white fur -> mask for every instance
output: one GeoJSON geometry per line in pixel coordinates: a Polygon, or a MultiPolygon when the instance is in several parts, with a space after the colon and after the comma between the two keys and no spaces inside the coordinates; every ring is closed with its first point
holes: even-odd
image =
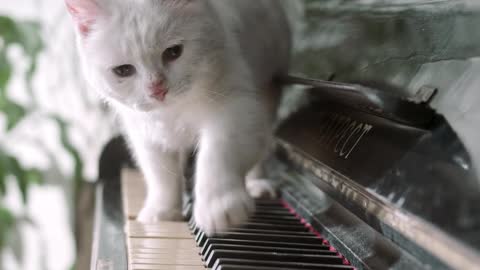
{"type": "MultiPolygon", "coordinates": [[[[245,180],[248,171],[263,158],[269,144],[279,92],[272,84],[273,76],[287,72],[290,52],[290,34],[287,22],[278,0],[66,0],[71,7],[84,7],[81,14],[73,14],[77,23],[90,22],[88,34],[78,33],[79,50],[82,57],[84,70],[90,83],[111,105],[119,114],[137,161],[143,172],[147,182],[148,192],[144,207],[138,218],[142,223],[168,219],[180,219],[181,197],[183,181],[183,157],[190,148],[198,148],[198,159],[196,167],[196,178],[194,215],[198,225],[208,233],[223,231],[244,221],[253,209],[253,202],[246,189],[245,180]],[[150,98],[146,86],[161,76],[166,78],[169,93],[163,102],[150,98]],[[161,62],[163,50],[178,43],[185,45],[183,55],[171,65],[165,66],[161,62]],[[111,67],[132,63],[137,69],[137,74],[130,78],[118,79],[111,71],[111,67]]],[[[259,180],[258,185],[251,178],[256,193],[263,194],[262,186],[270,193],[272,189],[259,180]]],[[[253,178],[262,178],[261,173],[255,173],[253,178]]]]}

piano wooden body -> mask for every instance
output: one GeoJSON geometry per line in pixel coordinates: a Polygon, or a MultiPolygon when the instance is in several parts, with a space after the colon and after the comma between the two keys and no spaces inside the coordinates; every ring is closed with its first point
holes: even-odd
{"type": "MultiPolygon", "coordinates": [[[[133,221],[143,197],[143,187],[122,139],[117,137],[106,146],[100,161],[100,181],[96,198],[95,229],[91,269],[102,270],[221,269],[225,270],[324,269],[480,269],[480,182],[467,147],[443,115],[433,109],[439,102],[433,98],[434,88],[424,87],[416,93],[408,82],[421,81],[428,84],[425,78],[437,78],[438,98],[449,97],[449,84],[436,75],[430,75],[422,66],[427,62],[450,57],[455,49],[464,58],[475,56],[480,47],[471,47],[477,33],[470,39],[457,36],[464,32],[453,32],[451,42],[443,47],[433,46],[435,34],[424,29],[432,25],[440,29],[442,25],[472,30],[479,17],[467,12],[452,17],[451,11],[463,8],[457,1],[429,1],[405,15],[408,5],[399,5],[395,11],[386,11],[382,5],[370,9],[368,14],[350,1],[339,1],[348,16],[343,20],[344,25],[355,22],[385,29],[380,41],[352,31],[352,35],[363,35],[365,48],[352,43],[314,49],[298,57],[295,69],[318,78],[335,72],[338,80],[359,82],[372,88],[351,84],[345,87],[315,85],[301,90],[303,101],[283,112],[276,132],[275,149],[265,164],[270,178],[278,183],[281,199],[272,201],[257,201],[258,211],[246,225],[222,236],[206,237],[188,217],[193,202],[189,195],[185,196],[185,213],[188,219],[183,223],[164,223],[157,226],[143,226],[133,221]],[[421,41],[413,42],[418,35],[423,35],[421,41]],[[355,70],[355,66],[374,63],[355,70]],[[421,72],[417,79],[412,70],[421,72]],[[387,33],[398,31],[396,37],[387,33]],[[429,56],[407,58],[413,55],[429,56]]],[[[313,21],[327,22],[337,15],[331,5],[321,11],[308,9],[313,21]]],[[[448,68],[443,76],[456,76],[460,74],[448,68]]]]}

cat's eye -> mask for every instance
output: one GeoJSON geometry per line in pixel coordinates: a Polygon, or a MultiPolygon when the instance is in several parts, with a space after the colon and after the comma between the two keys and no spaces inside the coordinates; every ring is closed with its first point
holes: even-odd
{"type": "Polygon", "coordinates": [[[118,66],[112,69],[113,72],[116,76],[124,78],[127,77],[133,76],[136,72],[136,68],[132,65],[127,64],[125,65],[118,66]]]}
{"type": "Polygon", "coordinates": [[[181,45],[176,45],[169,48],[168,48],[164,51],[162,56],[163,60],[164,63],[168,63],[172,62],[176,60],[182,55],[183,51],[183,46],[181,45]]]}

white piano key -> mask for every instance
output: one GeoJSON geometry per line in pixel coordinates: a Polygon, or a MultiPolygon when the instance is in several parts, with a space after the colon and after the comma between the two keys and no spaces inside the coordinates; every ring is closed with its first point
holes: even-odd
{"type": "Polygon", "coordinates": [[[180,230],[189,231],[188,225],[184,222],[174,222],[164,221],[159,223],[153,224],[144,224],[134,221],[129,221],[127,225],[131,228],[139,229],[156,230],[160,229],[165,230],[165,229],[172,230],[180,230]],[[161,223],[161,227],[160,224],[161,223]]]}
{"type": "Polygon", "coordinates": [[[169,265],[154,265],[138,264],[134,264],[132,265],[131,266],[131,270],[205,270],[207,269],[202,266],[189,266],[169,265]]]}
{"type": "Polygon", "coordinates": [[[204,264],[199,257],[195,258],[177,258],[170,256],[166,256],[160,255],[156,258],[152,259],[148,259],[130,258],[130,264],[141,264],[162,265],[183,265],[188,266],[186,265],[197,266],[203,266],[204,264]]]}
{"type": "Polygon", "coordinates": [[[192,236],[187,224],[184,222],[159,222],[155,224],[144,225],[135,221],[128,221],[126,227],[126,231],[129,237],[140,238],[163,238],[186,239],[192,239],[192,236]]]}
{"type": "Polygon", "coordinates": [[[161,254],[138,254],[134,253],[130,254],[130,258],[135,259],[150,259],[171,258],[169,259],[175,258],[175,260],[183,261],[187,261],[193,259],[191,258],[198,259],[195,257],[199,256],[199,254],[194,252],[186,253],[172,251],[172,252],[165,253],[161,254]]]}
{"type": "Polygon", "coordinates": [[[196,244],[193,239],[160,239],[138,238],[129,238],[128,241],[129,247],[134,248],[151,248],[156,249],[160,248],[183,249],[192,249],[197,248],[196,244]]]}
{"type": "Polygon", "coordinates": [[[145,248],[133,248],[129,250],[130,255],[131,254],[168,254],[172,253],[185,254],[199,254],[199,248],[189,249],[181,249],[161,248],[157,249],[145,248]]]}
{"type": "Polygon", "coordinates": [[[142,224],[134,220],[142,208],[145,195],[145,188],[141,173],[134,170],[124,170],[122,173],[122,182],[124,214],[126,218],[125,232],[127,236],[129,270],[204,270],[204,265],[199,254],[199,250],[188,227],[187,223],[183,222],[160,222],[152,224],[142,224]]]}

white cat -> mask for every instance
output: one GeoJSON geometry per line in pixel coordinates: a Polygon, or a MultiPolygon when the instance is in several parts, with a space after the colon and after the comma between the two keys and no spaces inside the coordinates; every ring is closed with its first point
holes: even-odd
{"type": "MultiPolygon", "coordinates": [[[[265,155],[268,147],[280,91],[273,83],[273,77],[288,72],[290,52],[290,29],[279,0],[65,0],[76,25],[80,53],[87,80],[119,114],[136,159],[146,178],[148,194],[138,220],[145,223],[163,220],[177,220],[182,218],[181,214],[184,155],[193,147],[198,151],[195,178],[195,201],[194,216],[198,225],[209,234],[226,230],[231,226],[244,222],[253,209],[253,200],[247,192],[245,179],[262,179],[259,162],[265,155]]],[[[260,180],[250,182],[251,193],[260,194],[270,187],[260,180]]]]}

